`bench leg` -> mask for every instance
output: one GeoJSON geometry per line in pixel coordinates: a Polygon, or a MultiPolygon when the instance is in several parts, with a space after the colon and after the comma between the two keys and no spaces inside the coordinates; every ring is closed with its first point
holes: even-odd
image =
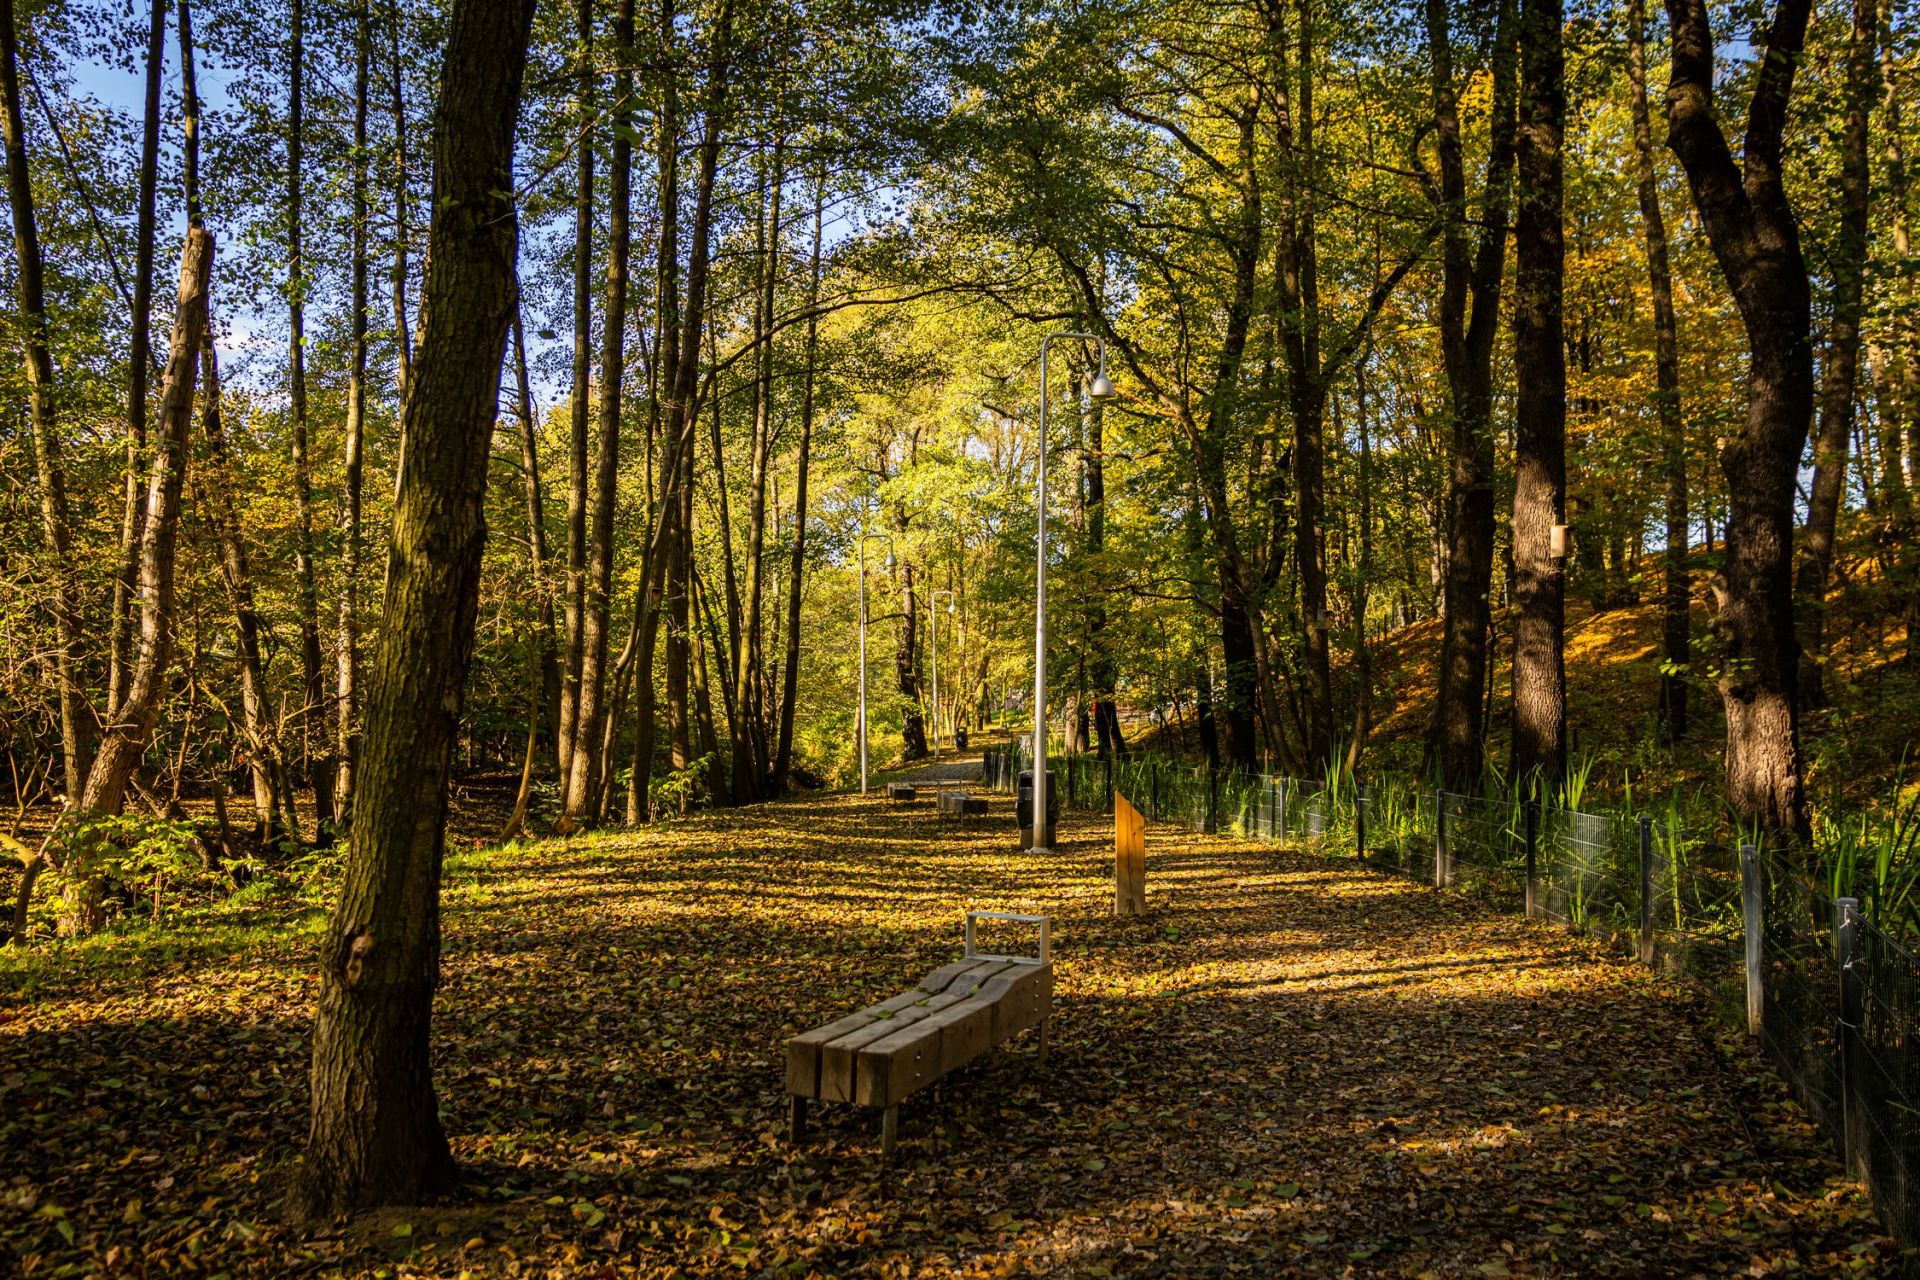
{"type": "Polygon", "coordinates": [[[789,1098],[789,1142],[794,1145],[800,1145],[805,1139],[807,1109],[807,1098],[796,1095],[789,1098]]]}
{"type": "Polygon", "coordinates": [[[899,1105],[895,1103],[885,1108],[882,1119],[882,1153],[884,1159],[891,1159],[897,1141],[899,1105]]]}
{"type": "Polygon", "coordinates": [[[1046,1065],[1048,1052],[1050,1016],[1041,1020],[1039,1024],[1038,1065],[1042,1067],[1046,1065]]]}

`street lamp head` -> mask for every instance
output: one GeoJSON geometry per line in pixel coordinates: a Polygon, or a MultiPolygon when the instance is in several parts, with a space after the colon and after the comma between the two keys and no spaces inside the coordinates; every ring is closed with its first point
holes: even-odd
{"type": "Polygon", "coordinates": [[[1111,400],[1117,396],[1117,392],[1113,384],[1103,371],[1096,375],[1089,386],[1088,394],[1092,400],[1097,401],[1111,400]]]}

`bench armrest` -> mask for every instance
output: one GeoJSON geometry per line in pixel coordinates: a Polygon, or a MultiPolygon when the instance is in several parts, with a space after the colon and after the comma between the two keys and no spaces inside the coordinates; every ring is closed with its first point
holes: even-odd
{"type": "Polygon", "coordinates": [[[997,960],[1010,960],[1044,964],[1050,962],[1050,918],[1046,916],[1005,912],[968,910],[965,914],[965,958],[997,960]],[[995,920],[1035,924],[1038,928],[1038,957],[1002,955],[979,952],[976,948],[976,924],[977,920],[995,920]]]}

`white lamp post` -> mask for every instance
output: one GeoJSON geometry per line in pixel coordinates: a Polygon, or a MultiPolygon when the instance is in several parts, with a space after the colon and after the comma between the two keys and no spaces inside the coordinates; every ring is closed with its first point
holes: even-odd
{"type": "Polygon", "coordinates": [[[1099,361],[1098,372],[1088,388],[1089,398],[1098,401],[1110,400],[1117,394],[1105,371],[1105,343],[1098,335],[1061,332],[1047,335],[1041,344],[1038,442],[1036,591],[1033,781],[1031,818],[1034,843],[1030,853],[1050,852],[1046,845],[1046,771],[1047,753],[1046,730],[1046,548],[1048,377],[1048,349],[1056,337],[1095,342],[1099,361]]]}
{"type": "Polygon", "coordinates": [[[949,614],[956,612],[956,593],[950,589],[937,589],[929,593],[928,602],[930,622],[930,634],[932,705],[933,756],[937,763],[939,756],[939,731],[937,610],[935,603],[942,594],[949,598],[949,614]]]}
{"type": "Polygon", "coordinates": [[[859,582],[858,625],[859,637],[859,698],[857,731],[860,762],[860,789],[862,796],[868,793],[867,639],[867,579],[865,547],[869,539],[879,539],[887,542],[890,555],[894,546],[890,535],[863,531],[858,539],[859,582]]]}

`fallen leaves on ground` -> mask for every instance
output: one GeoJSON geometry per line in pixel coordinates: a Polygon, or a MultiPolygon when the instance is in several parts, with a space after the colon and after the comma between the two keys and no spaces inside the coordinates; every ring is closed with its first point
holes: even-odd
{"type": "Polygon", "coordinates": [[[314,947],[312,911],[205,938],[138,934],[42,951],[0,974],[0,1274],[172,1276],[1162,1275],[1647,1276],[1890,1273],[1894,1250],[1801,1112],[1699,995],[1567,934],[1313,853],[1149,829],[1149,917],[1112,918],[1110,829],[1076,816],[1051,857],[1017,850],[1006,797],[985,822],[942,828],[927,803],[895,811],[878,792],[735,810],[644,832],[551,841],[464,856],[446,887],[444,980],[435,1023],[438,1088],[467,1187],[456,1203],[384,1211],[316,1232],[284,1222],[279,1203],[304,1132],[314,947]],[[880,1164],[876,1113],[821,1105],[804,1148],[784,1141],[783,1040],[895,991],[958,954],[965,908],[1043,911],[1054,917],[1057,992],[1050,1064],[1038,1068],[1030,1032],[905,1104],[896,1164],[880,1164]]]}

